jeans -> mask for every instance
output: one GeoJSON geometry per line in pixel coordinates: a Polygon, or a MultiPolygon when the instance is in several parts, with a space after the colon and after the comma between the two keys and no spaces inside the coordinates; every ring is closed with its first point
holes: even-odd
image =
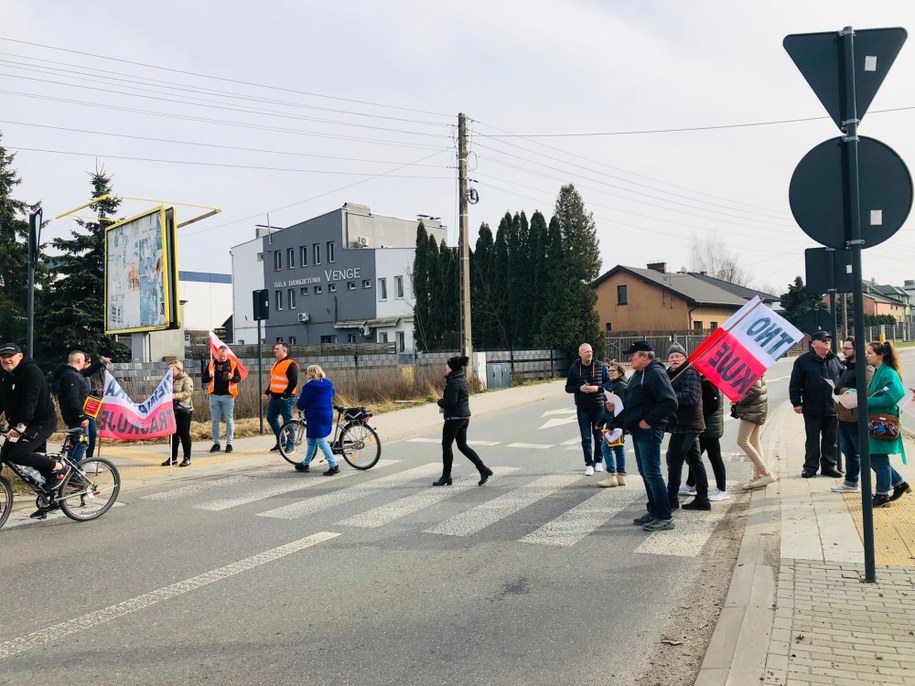
{"type": "Polygon", "coordinates": [[[662,429],[656,428],[645,429],[635,428],[632,433],[634,449],[638,470],[642,477],[645,485],[648,501],[647,507],[648,513],[658,519],[667,520],[672,518],[671,508],[667,488],[661,472],[661,445],[664,433],[662,429]]]}
{"type": "MultiPolygon", "coordinates": [[[[706,453],[713,470],[717,488],[721,491],[726,491],[726,469],[722,457],[719,438],[704,437],[700,435],[699,440],[699,446],[700,454],[706,453]]],[[[689,487],[695,487],[695,477],[692,470],[690,468],[686,482],[689,487]]]]}
{"type": "Polygon", "coordinates": [[[324,455],[330,468],[336,467],[337,463],[335,459],[331,448],[326,436],[322,438],[306,438],[307,448],[306,457],[302,464],[309,465],[316,453],[319,448],[324,455]]]}
{"type": "Polygon", "coordinates": [[[267,412],[267,420],[279,442],[279,436],[282,425],[291,420],[293,408],[294,398],[292,397],[287,398],[271,395],[268,403],[267,412]],[[282,422],[278,421],[278,417],[282,417],[282,422]]]}
{"type": "MultiPolygon", "coordinates": [[[[76,438],[77,442],[70,456],[71,461],[78,463],[84,459],[87,455],[89,444],[88,440],[81,440],[82,436],[77,435],[76,438]]],[[[75,427],[67,427],[70,429],[77,428],[75,427]]]]}
{"type": "Polygon", "coordinates": [[[600,445],[601,439],[600,426],[604,419],[605,411],[602,406],[588,407],[580,407],[576,409],[585,463],[588,467],[602,462],[600,445]]]}
{"type": "Polygon", "coordinates": [[[696,481],[696,497],[698,501],[706,501],[708,497],[708,479],[701,457],[698,440],[699,430],[686,433],[671,433],[666,458],[668,469],[668,497],[672,503],[677,500],[684,461],[688,464],[690,470],[696,481]]]}
{"type": "Polygon", "coordinates": [[[857,486],[860,472],[860,458],[858,448],[858,426],[857,421],[851,422],[839,421],[838,425],[839,447],[845,458],[846,473],[845,476],[845,484],[849,486],[857,486]]]}
{"type": "Polygon", "coordinates": [[[89,419],[88,434],[88,440],[86,456],[90,458],[94,456],[94,454],[98,432],[97,420],[91,418],[89,419]]]}
{"type": "Polygon", "coordinates": [[[600,442],[601,450],[607,473],[610,474],[616,473],[625,474],[625,445],[610,447],[601,438],[600,442]]]}
{"type": "Polygon", "coordinates": [[[442,436],[443,460],[443,477],[450,477],[452,468],[453,458],[452,443],[456,441],[459,451],[467,457],[482,475],[486,473],[488,469],[473,449],[467,445],[467,431],[469,424],[469,418],[462,419],[452,419],[444,421],[442,436]]]}
{"type": "Polygon", "coordinates": [[[836,438],[838,421],[836,416],[822,416],[803,414],[806,433],[804,471],[815,472],[819,469],[827,470],[836,468],[836,438]]]}
{"type": "Polygon", "coordinates": [[[219,395],[211,394],[209,397],[209,403],[211,414],[211,428],[214,445],[220,443],[220,419],[224,420],[226,424],[226,444],[231,446],[234,435],[234,410],[235,398],[230,395],[219,395]]]}

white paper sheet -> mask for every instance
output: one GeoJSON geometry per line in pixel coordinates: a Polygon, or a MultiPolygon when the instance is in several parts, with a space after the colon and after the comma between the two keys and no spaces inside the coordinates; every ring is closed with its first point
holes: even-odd
{"type": "Polygon", "coordinates": [[[614,403],[614,416],[617,416],[623,411],[624,407],[622,399],[617,395],[609,391],[604,390],[606,401],[614,403]]]}

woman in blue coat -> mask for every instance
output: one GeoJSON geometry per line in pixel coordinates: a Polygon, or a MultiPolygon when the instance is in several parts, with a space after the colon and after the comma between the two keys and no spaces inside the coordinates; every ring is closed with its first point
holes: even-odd
{"type": "Polygon", "coordinates": [[[330,468],[322,474],[331,477],[339,472],[339,468],[327,439],[333,429],[333,409],[332,400],[335,394],[335,389],[320,366],[311,364],[306,370],[305,379],[301,393],[296,402],[297,408],[305,412],[307,445],[306,456],[303,462],[294,466],[297,471],[308,472],[310,463],[320,447],[330,468]]]}
{"type": "MultiPolygon", "coordinates": [[[[875,341],[866,346],[865,361],[876,369],[868,386],[867,397],[867,415],[880,413],[899,417],[897,403],[906,394],[901,379],[898,358],[891,343],[875,341]]],[[[869,436],[868,443],[872,468],[876,474],[876,485],[874,490],[873,507],[882,507],[912,490],[901,475],[890,465],[889,454],[901,454],[905,463],[905,457],[901,432],[891,440],[876,439],[869,436]]]]}

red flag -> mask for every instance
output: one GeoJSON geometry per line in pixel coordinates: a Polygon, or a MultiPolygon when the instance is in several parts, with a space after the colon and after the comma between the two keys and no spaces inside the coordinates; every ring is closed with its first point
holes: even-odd
{"type": "Polygon", "coordinates": [[[231,350],[216,336],[214,332],[210,331],[209,334],[209,344],[211,356],[215,357],[219,348],[225,346],[228,352],[228,356],[236,362],[239,373],[240,379],[243,380],[249,375],[248,371],[243,364],[231,350]]]}

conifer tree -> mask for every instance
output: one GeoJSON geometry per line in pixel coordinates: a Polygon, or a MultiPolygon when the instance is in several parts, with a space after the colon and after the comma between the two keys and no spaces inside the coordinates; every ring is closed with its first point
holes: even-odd
{"type": "Polygon", "coordinates": [[[488,224],[484,222],[480,227],[475,248],[471,255],[471,290],[472,312],[472,330],[474,347],[480,349],[491,349],[497,346],[498,314],[493,310],[491,286],[489,282],[489,273],[493,256],[494,244],[492,232],[488,224]]]}
{"type": "Polygon", "coordinates": [[[423,223],[419,222],[417,232],[416,249],[412,274],[413,293],[415,298],[414,311],[414,340],[417,347],[422,350],[429,350],[430,320],[431,312],[429,286],[430,277],[429,238],[423,223]]]}

